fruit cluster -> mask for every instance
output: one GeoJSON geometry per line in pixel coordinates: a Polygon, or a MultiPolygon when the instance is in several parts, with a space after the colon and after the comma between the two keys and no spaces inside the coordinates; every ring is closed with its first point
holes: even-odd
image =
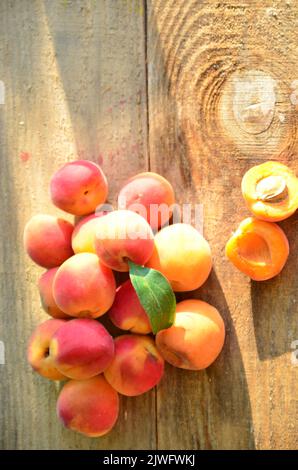
{"type": "Polygon", "coordinates": [[[283,230],[276,222],[284,220],[291,216],[298,208],[298,180],[294,173],[286,166],[278,162],[269,161],[251,168],[245,173],[242,182],[242,194],[248,208],[252,213],[254,217],[250,217],[243,220],[226,245],[226,253],[231,262],[241,271],[254,280],[261,281],[270,279],[279,274],[285,265],[289,255],[289,245],[287,237],[283,230]]]}
{"type": "MultiPolygon", "coordinates": [[[[120,191],[118,201],[121,210],[107,211],[104,205],[108,192],[107,181],[100,167],[90,161],[74,161],[63,166],[51,179],[50,190],[52,201],[58,208],[77,216],[84,216],[75,225],[63,219],[48,215],[35,215],[27,224],[24,231],[25,249],[33,261],[47,270],[41,275],[38,286],[43,308],[52,318],[39,325],[30,338],[28,349],[28,361],[39,374],[51,380],[68,380],[60,392],[57,405],[58,416],[66,427],[92,437],[104,435],[111,430],[117,419],[119,408],[118,393],[129,396],[136,396],[149,390],[159,383],[164,372],[164,360],[177,367],[193,370],[205,369],[217,358],[223,346],[225,334],[224,322],[216,308],[200,300],[188,299],[174,305],[174,315],[167,327],[157,330],[147,311],[159,316],[158,303],[149,305],[143,300],[130,278],[116,288],[115,271],[130,271],[136,265],[147,273],[158,273],[169,287],[167,293],[179,292],[195,290],[205,282],[212,268],[211,251],[208,243],[193,226],[183,223],[177,223],[160,228],[170,219],[175,198],[173,188],[165,178],[154,173],[142,173],[130,179],[120,191]],[[107,312],[112,322],[127,333],[114,338],[98,319],[107,312]]],[[[161,283],[153,286],[155,301],[161,294],[161,283]]],[[[166,295],[165,304],[170,303],[171,295],[166,295]]]]}

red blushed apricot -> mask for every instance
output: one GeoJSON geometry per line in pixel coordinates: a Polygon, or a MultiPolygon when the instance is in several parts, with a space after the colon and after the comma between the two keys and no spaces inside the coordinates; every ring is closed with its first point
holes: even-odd
{"type": "Polygon", "coordinates": [[[130,260],[139,265],[144,265],[152,254],[154,242],[152,229],[145,219],[135,212],[127,210],[118,210],[109,213],[98,220],[95,244],[96,253],[104,264],[117,271],[129,271],[127,260],[130,260]]]}
{"type": "Polygon", "coordinates": [[[38,286],[41,302],[43,308],[48,314],[54,318],[65,318],[69,319],[69,315],[65,314],[57,305],[54,299],[52,290],[53,286],[53,281],[56,274],[58,268],[52,268],[41,275],[38,282],[38,286]]]}
{"type": "Polygon", "coordinates": [[[71,245],[71,238],[73,230],[73,226],[69,221],[49,215],[40,214],[32,217],[26,225],[24,231],[24,246],[26,251],[32,260],[37,264],[48,269],[58,266],[71,256],[74,254],[71,245]]]}
{"type": "Polygon", "coordinates": [[[209,275],[212,268],[211,250],[208,243],[200,233],[195,228],[190,225],[182,223],[178,223],[162,228],[156,235],[154,241],[154,250],[152,255],[146,265],[159,271],[169,280],[174,291],[189,291],[197,289],[205,282],[209,275]]]}
{"type": "Polygon", "coordinates": [[[289,244],[286,236],[282,229],[276,224],[252,218],[247,218],[241,222],[238,228],[226,244],[226,254],[229,260],[241,271],[252,279],[258,281],[267,280],[279,274],[283,268],[287,260],[289,253],[289,244]]]}
{"type": "Polygon", "coordinates": [[[86,252],[95,253],[95,248],[94,244],[95,240],[95,236],[97,231],[97,223],[99,218],[108,213],[102,210],[102,212],[98,212],[89,216],[85,217],[76,224],[72,236],[72,246],[74,253],[81,253],[86,252]]]}
{"type": "Polygon", "coordinates": [[[123,330],[129,330],[134,333],[145,334],[152,332],[148,317],[140,302],[133,286],[129,279],[117,288],[114,302],[109,312],[109,316],[114,325],[123,330]]]}
{"type": "Polygon", "coordinates": [[[151,389],[158,384],[162,377],[164,370],[164,362],[153,341],[150,337],[130,334],[115,338],[115,354],[112,362],[109,367],[105,370],[104,374],[107,380],[113,388],[123,395],[132,396],[140,395],[151,389]]]}
{"type": "Polygon", "coordinates": [[[99,374],[107,368],[113,359],[114,353],[114,343],[113,339],[104,326],[95,320],[89,319],[75,319],[66,323],[58,329],[52,338],[50,345],[50,354],[57,368],[61,373],[70,378],[80,380],[87,379],[99,374]]]}
{"type": "Polygon", "coordinates": [[[298,180],[291,170],[286,166],[277,162],[270,161],[253,167],[245,173],[242,182],[242,193],[248,208],[254,216],[262,220],[275,222],[283,220],[291,216],[298,209],[298,180]]]}
{"type": "Polygon", "coordinates": [[[193,299],[188,299],[177,304],[175,322],[170,328],[159,331],[156,336],[156,343],[157,347],[164,359],[175,367],[192,370],[196,370],[205,369],[213,363],[221,351],[224,343],[225,331],[224,323],[217,309],[205,302],[193,299]]]}
{"type": "Polygon", "coordinates": [[[104,314],[111,306],[114,300],[116,289],[115,279],[112,270],[102,264],[96,255],[91,253],[81,253],[73,256],[60,266],[55,276],[53,286],[53,295],[56,303],[60,309],[69,315],[75,317],[87,317],[96,318],[104,314]]]}
{"type": "Polygon", "coordinates": [[[49,352],[50,343],[53,336],[60,327],[64,325],[67,321],[60,319],[50,319],[39,325],[32,334],[29,340],[27,352],[27,359],[32,368],[42,376],[52,380],[63,380],[67,378],[57,369],[49,352]]]}
{"type": "Polygon", "coordinates": [[[167,222],[172,214],[172,207],[175,202],[175,197],[173,189],[170,183],[165,178],[158,174],[151,172],[143,172],[129,179],[120,191],[118,198],[118,204],[119,208],[133,210],[144,216],[153,229],[156,230],[167,222]]]}
{"type": "Polygon", "coordinates": [[[50,190],[52,201],[56,206],[65,211],[75,215],[85,215],[95,211],[97,207],[105,202],[108,191],[108,187],[106,178],[103,172],[99,166],[93,162],[85,160],[78,160],[66,164],[59,170],[53,176],[50,183],[50,190]]]}
{"type": "Polygon", "coordinates": [[[58,398],[57,405],[57,415],[65,427],[90,437],[99,437],[104,435],[111,431],[117,420],[119,412],[119,398],[117,393],[107,382],[102,375],[85,380],[78,381],[71,380],[65,384],[58,398]]]}

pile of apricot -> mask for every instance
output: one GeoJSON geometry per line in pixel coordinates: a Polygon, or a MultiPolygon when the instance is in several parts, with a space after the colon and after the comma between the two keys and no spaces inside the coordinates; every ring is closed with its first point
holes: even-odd
{"type": "MultiPolygon", "coordinates": [[[[125,272],[129,270],[128,261],[160,271],[168,280],[174,292],[193,291],[205,282],[212,268],[211,251],[208,243],[194,227],[185,223],[167,224],[176,198],[171,184],[160,175],[148,172],[137,175],[125,183],[119,194],[117,210],[107,211],[104,205],[108,192],[107,180],[100,167],[92,162],[78,160],[65,165],[51,178],[50,191],[52,201],[59,209],[82,218],[74,224],[63,218],[50,215],[34,215],[24,229],[24,243],[26,251],[33,261],[47,270],[41,274],[38,284],[42,307],[52,318],[37,326],[29,341],[28,360],[33,369],[48,379],[66,381],[58,397],[57,408],[58,417],[66,427],[92,437],[102,436],[111,430],[117,420],[119,409],[119,395],[134,396],[147,392],[159,383],[164,373],[164,361],[183,369],[198,370],[206,368],[217,358],[223,346],[225,334],[224,322],[216,308],[203,301],[190,298],[177,304],[175,320],[172,326],[153,335],[149,319],[129,278],[117,287],[115,277],[115,271],[125,272]],[[124,333],[114,338],[100,320],[104,314],[124,333]]],[[[241,250],[248,250],[249,241],[241,250]]],[[[292,187],[287,190],[292,194],[292,187]]]]}
{"type": "Polygon", "coordinates": [[[289,217],[298,209],[298,179],[288,167],[278,162],[270,161],[253,167],[246,172],[242,180],[242,193],[247,206],[253,216],[242,221],[237,229],[226,244],[226,253],[231,262],[241,271],[256,281],[268,280],[279,274],[285,265],[289,255],[289,244],[286,235],[280,226],[276,223],[289,217]]]}

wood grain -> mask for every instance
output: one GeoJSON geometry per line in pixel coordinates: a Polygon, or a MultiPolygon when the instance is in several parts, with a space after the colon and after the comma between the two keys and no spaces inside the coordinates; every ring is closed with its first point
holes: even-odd
{"type": "Polygon", "coordinates": [[[110,199],[114,202],[116,193],[125,179],[137,172],[147,168],[147,123],[144,12],[128,1],[44,1],[19,0],[0,2],[0,79],[4,82],[6,90],[6,104],[0,106],[1,126],[0,188],[1,197],[0,300],[1,304],[0,339],[5,343],[6,365],[1,365],[0,394],[0,447],[23,449],[65,448],[70,449],[91,448],[151,448],[155,446],[155,391],[135,399],[121,399],[121,413],[117,427],[111,434],[101,439],[88,439],[63,429],[56,417],[55,409],[58,387],[33,373],[26,363],[26,343],[31,332],[38,323],[47,318],[40,308],[36,283],[41,270],[33,266],[23,251],[22,234],[25,223],[35,212],[56,213],[49,201],[48,188],[50,176],[63,163],[78,157],[91,159],[102,164],[110,183],[110,199]]]}
{"type": "Polygon", "coordinates": [[[297,112],[290,99],[291,85],[297,73],[298,60],[296,35],[298,2],[230,1],[221,2],[188,0],[149,0],[148,5],[149,136],[151,169],[165,174],[174,184],[181,203],[203,204],[204,232],[212,247],[214,259],[214,270],[205,286],[192,295],[211,302],[222,312],[227,326],[227,336],[223,353],[213,366],[201,373],[184,372],[170,367],[158,391],[157,440],[159,448],[212,449],[297,448],[298,440],[294,429],[297,418],[297,368],[291,365],[291,341],[298,337],[296,268],[297,260],[297,215],[283,224],[290,240],[292,257],[282,275],[271,281],[260,283],[251,282],[229,265],[224,256],[225,242],[242,218],[248,215],[240,194],[241,177],[250,166],[271,158],[287,163],[297,172],[297,112]]]}
{"type": "Polygon", "coordinates": [[[5,104],[0,99],[0,230],[0,341],[4,341],[6,364],[0,366],[0,448],[9,449],[155,449],[262,449],[297,448],[297,368],[291,364],[291,343],[298,339],[297,304],[297,215],[282,223],[291,244],[291,257],[283,273],[276,279],[260,283],[251,282],[225,261],[224,248],[226,240],[242,218],[248,215],[240,194],[241,177],[250,166],[270,158],[282,161],[297,171],[297,29],[298,5],[295,0],[210,1],[190,0],[9,0],[0,2],[0,79],[5,87],[5,104]],[[206,285],[192,295],[214,304],[223,314],[228,330],[223,353],[212,367],[201,373],[182,371],[168,366],[163,381],[156,390],[137,398],[122,398],[119,422],[110,435],[100,439],[88,439],[63,429],[55,417],[55,404],[59,387],[33,374],[26,362],[26,342],[37,323],[47,318],[40,308],[36,283],[41,270],[33,266],[23,251],[22,236],[24,225],[31,215],[40,212],[57,213],[50,204],[47,189],[51,174],[62,164],[77,157],[89,158],[102,164],[110,182],[110,199],[113,203],[119,187],[128,176],[147,169],[160,172],[174,184],[179,203],[202,204],[204,217],[204,234],[211,244],[214,260],[214,269],[206,285]]]}

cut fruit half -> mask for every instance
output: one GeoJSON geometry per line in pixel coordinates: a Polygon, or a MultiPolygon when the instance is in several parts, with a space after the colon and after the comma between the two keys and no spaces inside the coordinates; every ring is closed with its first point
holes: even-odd
{"type": "Polygon", "coordinates": [[[258,281],[271,279],[280,273],[286,263],[289,253],[289,245],[288,240],[284,232],[277,224],[264,221],[253,218],[247,218],[241,222],[238,228],[226,244],[226,254],[229,260],[242,272],[247,275],[252,279],[258,281]]]}
{"type": "Polygon", "coordinates": [[[246,172],[242,180],[242,193],[248,208],[254,216],[261,220],[277,222],[285,219],[291,216],[298,208],[298,179],[287,166],[277,162],[270,161],[265,163],[255,166],[246,172]]]}

